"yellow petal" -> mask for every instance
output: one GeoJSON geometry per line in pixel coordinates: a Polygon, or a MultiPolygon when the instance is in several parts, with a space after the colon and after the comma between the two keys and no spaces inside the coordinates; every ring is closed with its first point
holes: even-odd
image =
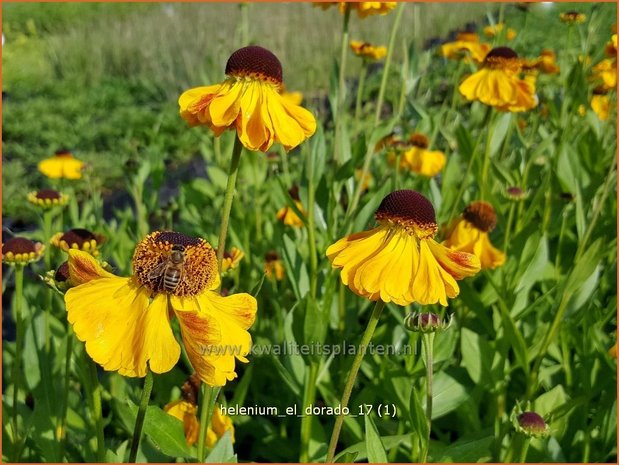
{"type": "Polygon", "coordinates": [[[165,412],[183,422],[185,437],[189,446],[192,446],[197,441],[199,434],[199,423],[197,417],[197,407],[186,400],[180,399],[167,404],[164,408],[165,412]]]}
{"type": "Polygon", "coordinates": [[[251,337],[246,330],[253,324],[257,307],[256,300],[248,294],[239,294],[223,297],[211,290],[195,297],[196,311],[192,312],[177,312],[187,353],[194,368],[202,380],[206,383],[213,386],[221,386],[236,377],[235,368],[235,359],[246,362],[245,356],[249,353],[251,346],[251,337]]]}
{"type": "Polygon", "coordinates": [[[248,86],[241,81],[234,83],[228,88],[219,92],[210,102],[208,111],[213,125],[217,127],[227,127],[233,124],[238,116],[241,108],[241,97],[248,86]]]}
{"type": "Polygon", "coordinates": [[[177,361],[180,355],[180,348],[173,335],[167,316],[167,308],[164,295],[158,296],[149,307],[148,293],[138,285],[134,278],[114,278],[96,279],[71,289],[65,295],[68,317],[78,338],[86,343],[86,350],[93,360],[109,371],[118,371],[122,375],[132,377],[141,377],[146,375],[147,362],[152,370],[158,373],[169,371],[177,361]]]}
{"type": "Polygon", "coordinates": [[[68,262],[70,281],[72,285],[77,286],[88,282],[92,280],[104,278],[116,278],[116,276],[104,270],[96,259],[89,253],[71,248],[68,252],[69,257],[68,262]]]}

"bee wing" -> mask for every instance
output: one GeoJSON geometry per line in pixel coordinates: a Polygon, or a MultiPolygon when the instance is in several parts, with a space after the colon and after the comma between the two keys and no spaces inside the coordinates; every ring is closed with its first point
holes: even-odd
{"type": "Polygon", "coordinates": [[[163,274],[165,270],[167,265],[167,261],[165,260],[162,262],[149,272],[147,277],[149,281],[155,280],[161,277],[163,274]]]}

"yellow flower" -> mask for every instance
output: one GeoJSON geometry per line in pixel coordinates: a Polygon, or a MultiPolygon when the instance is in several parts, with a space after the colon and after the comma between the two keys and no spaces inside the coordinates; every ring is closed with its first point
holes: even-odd
{"type": "Polygon", "coordinates": [[[351,11],[355,10],[360,18],[364,18],[371,15],[384,15],[390,12],[397,4],[397,2],[313,2],[314,6],[319,7],[325,10],[334,5],[339,5],[339,10],[343,15],[347,10],[351,11]]]}
{"type": "MultiPolygon", "coordinates": [[[[498,23],[494,26],[490,25],[486,26],[483,30],[484,34],[488,37],[494,37],[498,36],[505,27],[504,23],[498,23]]],[[[511,28],[508,28],[506,33],[505,38],[509,41],[513,40],[517,34],[515,30],[511,28]]]]}
{"type": "MultiPolygon", "coordinates": [[[[302,227],[304,224],[303,220],[299,217],[293,209],[287,206],[280,209],[276,214],[276,218],[283,223],[288,226],[298,227],[302,227]]],[[[298,189],[298,186],[295,185],[289,190],[289,194],[293,200],[298,210],[299,210],[305,217],[306,213],[300,201],[298,189]]]]}
{"type": "Polygon", "coordinates": [[[188,445],[191,446],[197,442],[199,435],[199,422],[197,416],[197,405],[194,404],[183,399],[180,399],[166,404],[163,410],[167,413],[183,422],[185,438],[188,445]]]}
{"type": "Polygon", "coordinates": [[[281,143],[287,151],[296,147],[315,132],[316,122],[313,115],[303,108],[290,102],[280,94],[282,82],[282,67],[276,56],[266,49],[256,46],[250,46],[238,50],[231,55],[224,70],[228,78],[220,84],[187,90],[179,97],[180,114],[190,126],[207,125],[218,137],[226,129],[236,129],[239,139],[248,150],[267,152],[273,143],[281,143]]]}
{"type": "MultiPolygon", "coordinates": [[[[199,377],[195,373],[186,380],[181,389],[183,398],[169,403],[164,407],[164,411],[183,422],[186,441],[190,447],[198,441],[200,426],[197,416],[197,404],[200,382],[199,377]]],[[[211,422],[206,433],[206,446],[210,448],[214,446],[218,439],[222,437],[229,429],[231,433],[231,442],[234,443],[234,429],[231,419],[226,415],[221,414],[219,408],[216,407],[211,418],[211,422]]]]}
{"type": "Polygon", "coordinates": [[[244,252],[239,249],[235,247],[231,247],[233,248],[229,251],[224,252],[221,272],[224,273],[228,271],[228,270],[232,270],[236,268],[244,256],[244,252]]]}
{"type": "Polygon", "coordinates": [[[63,233],[63,232],[56,233],[50,240],[51,244],[67,252],[72,249],[85,251],[96,257],[100,254],[98,249],[105,241],[104,235],[96,234],[86,229],[76,228],[63,233]]]}
{"type": "Polygon", "coordinates": [[[285,274],[285,270],[281,261],[278,255],[275,251],[271,251],[266,254],[266,260],[264,269],[265,275],[269,278],[275,277],[276,280],[280,281],[284,279],[285,274]]]}
{"type": "Polygon", "coordinates": [[[145,377],[148,368],[155,373],[163,373],[172,369],[179,359],[180,347],[170,326],[170,318],[176,316],[187,355],[193,367],[202,381],[212,386],[222,386],[237,376],[235,372],[235,359],[246,363],[251,344],[251,337],[247,331],[255,321],[256,301],[250,294],[239,294],[223,297],[217,292],[220,282],[215,252],[205,240],[170,231],[157,231],[147,236],[137,245],[132,259],[133,277],[122,278],[105,271],[91,255],[77,250],[69,250],[69,269],[71,282],[76,285],[64,295],[69,319],[78,338],[86,343],[86,350],[92,359],[109,371],[117,371],[125,377],[145,377]]]}
{"type": "Polygon", "coordinates": [[[478,100],[483,103],[504,111],[518,112],[525,111],[535,107],[539,102],[535,93],[535,77],[529,76],[521,80],[518,75],[522,67],[522,63],[513,50],[507,47],[498,47],[491,50],[486,57],[481,69],[463,80],[459,87],[460,93],[468,100],[478,100]]]}
{"type": "Polygon", "coordinates": [[[20,237],[14,237],[7,240],[7,242],[2,244],[2,262],[11,265],[26,265],[37,261],[42,257],[45,247],[41,243],[32,241],[28,239],[20,237]]]}
{"type": "Polygon", "coordinates": [[[616,59],[617,53],[617,35],[616,33],[611,36],[611,40],[605,45],[605,54],[610,57],[615,57],[616,59]]]}
{"type": "Polygon", "coordinates": [[[38,167],[39,171],[49,178],[55,179],[57,178],[76,179],[80,179],[82,175],[81,172],[84,165],[82,161],[75,159],[71,153],[67,150],[60,150],[56,152],[54,156],[46,159],[38,163],[38,167]]]}
{"type": "Polygon", "coordinates": [[[344,237],[327,248],[326,254],[334,268],[340,269],[342,283],[347,286],[356,294],[374,301],[379,299],[405,306],[417,301],[421,305],[438,303],[446,307],[448,298],[454,298],[460,293],[456,280],[479,272],[479,261],[474,255],[450,250],[433,240],[437,228],[434,209],[429,201],[419,193],[411,190],[399,190],[390,194],[383,199],[376,213],[377,228],[344,237]]]}
{"type": "Polygon", "coordinates": [[[585,22],[587,18],[585,14],[580,13],[576,11],[567,11],[569,12],[560,13],[559,17],[561,21],[567,24],[581,24],[585,22]]]}
{"type": "Polygon", "coordinates": [[[220,438],[229,430],[231,435],[231,442],[234,443],[234,427],[230,417],[221,413],[219,408],[215,408],[211,420],[211,424],[207,430],[206,444],[209,448],[213,447],[220,438]]]}
{"type": "MultiPolygon", "coordinates": [[[[302,227],[304,224],[303,220],[298,216],[292,208],[287,206],[282,208],[277,212],[276,217],[279,221],[282,221],[285,225],[289,226],[298,227],[302,227]]],[[[305,214],[303,206],[299,200],[295,200],[294,203],[301,213],[305,214]]]]}
{"type": "Polygon", "coordinates": [[[611,110],[611,103],[609,97],[604,89],[596,89],[592,95],[590,104],[592,109],[596,114],[600,120],[604,121],[608,120],[611,110]]]}
{"type": "Polygon", "coordinates": [[[481,201],[476,201],[467,206],[462,215],[453,222],[448,229],[447,238],[443,243],[446,247],[454,250],[473,254],[479,259],[482,269],[495,268],[502,265],[505,261],[505,254],[501,251],[495,248],[491,243],[488,234],[496,227],[496,214],[492,205],[487,202],[481,201]]]}
{"type": "Polygon", "coordinates": [[[375,46],[367,42],[360,41],[356,41],[352,40],[350,43],[350,47],[353,52],[358,56],[367,59],[379,60],[385,57],[387,53],[387,48],[384,46],[375,46]]]}
{"type": "Polygon", "coordinates": [[[67,204],[69,200],[69,196],[56,191],[51,189],[43,189],[36,192],[30,192],[27,197],[29,202],[46,210],[58,206],[63,206],[67,204]]]}
{"type": "Polygon", "coordinates": [[[372,15],[385,15],[395,8],[398,2],[339,2],[339,8],[341,13],[345,12],[347,8],[356,11],[359,18],[365,18],[372,15]]]}
{"type": "Polygon", "coordinates": [[[615,89],[617,85],[617,80],[616,59],[604,59],[592,68],[592,78],[597,81],[603,83],[603,85],[606,89],[611,90],[615,89]]]}
{"type": "Polygon", "coordinates": [[[532,72],[538,70],[544,73],[549,74],[555,74],[560,72],[560,68],[556,63],[556,54],[552,50],[544,49],[540,52],[540,56],[538,58],[531,60],[525,60],[523,63],[523,70],[527,72],[532,72]]]}
{"type": "MultiPolygon", "coordinates": [[[[409,170],[427,177],[433,177],[440,173],[446,162],[446,158],[443,152],[427,150],[429,142],[426,136],[418,133],[413,133],[410,138],[411,147],[401,153],[400,158],[400,168],[409,170]]],[[[397,159],[395,152],[389,153],[389,161],[392,166],[397,159]]]]}
{"type": "Polygon", "coordinates": [[[479,38],[476,33],[468,32],[459,32],[455,41],[446,43],[441,46],[441,53],[443,57],[450,59],[463,59],[467,61],[471,58],[475,63],[479,64],[483,62],[491,48],[489,44],[479,42],[479,38]]]}
{"type": "Polygon", "coordinates": [[[586,109],[585,105],[581,104],[582,105],[579,105],[577,110],[579,115],[579,116],[584,117],[586,114],[586,109]]]}
{"type": "Polygon", "coordinates": [[[371,174],[368,171],[362,180],[361,178],[363,174],[363,170],[361,169],[356,169],[355,172],[355,177],[357,181],[361,183],[361,190],[362,192],[367,190],[371,184],[373,184],[374,180],[371,174]]]}

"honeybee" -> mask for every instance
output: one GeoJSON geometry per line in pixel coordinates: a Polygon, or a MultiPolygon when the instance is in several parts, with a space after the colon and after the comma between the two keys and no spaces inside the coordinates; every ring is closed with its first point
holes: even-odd
{"type": "Polygon", "coordinates": [[[182,279],[184,271],[184,267],[185,257],[184,252],[185,248],[181,245],[174,245],[171,250],[169,256],[161,263],[154,268],[148,275],[149,280],[160,282],[162,290],[166,292],[171,293],[175,291],[182,279]]]}

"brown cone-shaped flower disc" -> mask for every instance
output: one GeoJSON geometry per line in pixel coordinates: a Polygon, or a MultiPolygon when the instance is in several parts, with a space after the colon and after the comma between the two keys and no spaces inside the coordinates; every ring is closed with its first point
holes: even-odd
{"type": "Polygon", "coordinates": [[[218,265],[215,252],[209,243],[200,238],[192,237],[173,231],[156,231],[145,237],[136,247],[132,261],[134,274],[139,282],[156,293],[170,293],[177,296],[195,296],[207,289],[211,289],[219,283],[218,265]],[[173,290],[165,287],[164,274],[169,266],[180,272],[180,277],[173,290]],[[182,252],[182,263],[171,263],[171,253],[173,249],[182,252]]]}
{"type": "Polygon", "coordinates": [[[84,244],[93,240],[99,242],[100,237],[88,230],[80,228],[75,228],[77,229],[72,229],[63,234],[59,239],[66,242],[71,248],[72,244],[77,244],[78,248],[82,249],[84,244]]]}
{"type": "Polygon", "coordinates": [[[66,261],[60,265],[56,271],[54,275],[54,280],[60,282],[66,282],[70,277],[69,266],[68,261],[66,261]]]}
{"type": "Polygon", "coordinates": [[[8,240],[2,247],[2,254],[5,255],[11,252],[15,255],[22,254],[28,254],[37,252],[37,244],[29,239],[19,237],[15,237],[8,240]]]}
{"type": "Polygon", "coordinates": [[[470,203],[464,210],[462,215],[469,223],[473,223],[474,226],[481,231],[486,232],[490,232],[495,228],[497,219],[494,209],[489,203],[479,199],[478,201],[470,203]]]}
{"type": "Polygon", "coordinates": [[[427,149],[429,145],[429,141],[427,137],[424,135],[419,133],[415,133],[410,136],[409,140],[412,145],[423,149],[427,149]]]}
{"type": "Polygon", "coordinates": [[[194,405],[198,404],[199,393],[200,389],[201,381],[197,374],[195,373],[188,377],[181,388],[181,397],[188,402],[194,405]]]}
{"type": "Polygon", "coordinates": [[[490,203],[483,201],[475,201],[468,205],[465,209],[463,213],[464,218],[471,223],[478,229],[484,232],[490,232],[495,228],[497,221],[495,210],[490,203]]]}
{"type": "Polygon", "coordinates": [[[271,80],[280,85],[283,80],[281,63],[275,55],[267,49],[257,46],[247,46],[236,51],[229,57],[225,70],[225,74],[233,76],[251,76],[260,77],[271,80]]]}
{"type": "Polygon", "coordinates": [[[486,56],[486,60],[490,58],[494,58],[513,59],[518,58],[517,53],[512,49],[508,47],[503,46],[497,47],[492,49],[486,56]]]}
{"type": "Polygon", "coordinates": [[[59,192],[52,189],[43,189],[36,192],[36,198],[43,200],[48,199],[52,200],[55,199],[59,199],[61,198],[61,194],[59,192]]]}
{"type": "Polygon", "coordinates": [[[428,199],[418,192],[411,190],[399,190],[389,194],[383,199],[376,212],[376,220],[380,222],[385,220],[393,222],[410,230],[420,239],[433,236],[436,232],[437,228],[435,211],[428,199]]]}
{"type": "Polygon", "coordinates": [[[547,431],[547,426],[543,418],[538,414],[534,412],[524,412],[517,417],[518,423],[521,428],[527,433],[534,435],[542,435],[547,431]]]}

